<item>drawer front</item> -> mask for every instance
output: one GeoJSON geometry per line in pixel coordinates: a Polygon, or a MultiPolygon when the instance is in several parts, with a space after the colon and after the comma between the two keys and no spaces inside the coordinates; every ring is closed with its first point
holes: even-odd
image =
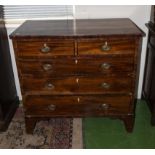
{"type": "Polygon", "coordinates": [[[37,96],[33,95],[32,96],[28,96],[25,98],[25,102],[24,102],[26,110],[26,115],[34,115],[55,116],[79,116],[92,115],[99,116],[111,114],[113,115],[118,114],[125,113],[129,112],[130,108],[130,104],[131,98],[130,96],[112,95],[108,95],[102,96],[104,95],[100,95],[92,96],[94,95],[88,96],[57,96],[39,95],[41,96],[35,95],[37,96]]]}
{"type": "Polygon", "coordinates": [[[126,39],[122,40],[123,39],[116,39],[114,40],[108,39],[104,40],[82,40],[78,42],[78,54],[81,55],[101,55],[122,54],[124,55],[129,54],[133,54],[135,50],[135,44],[134,39],[129,39],[131,40],[126,39]]]}
{"type": "Polygon", "coordinates": [[[40,92],[47,92],[51,94],[72,94],[76,93],[81,94],[89,94],[108,93],[127,93],[131,91],[132,89],[132,78],[126,77],[80,77],[74,77],[54,78],[48,78],[50,79],[44,78],[45,79],[39,78],[35,78],[31,77],[27,78],[28,77],[22,77],[22,88],[23,92],[31,91],[40,92]]]}
{"type": "Polygon", "coordinates": [[[35,60],[37,59],[20,59],[18,62],[19,66],[19,70],[21,74],[22,75],[26,76],[31,75],[35,77],[47,77],[45,76],[54,77],[59,77],[67,75],[71,75],[69,76],[76,74],[76,69],[75,60],[73,59],[51,59],[53,60],[46,59],[40,60],[42,59],[35,60]]]}
{"type": "Polygon", "coordinates": [[[93,58],[95,59],[89,58],[80,58],[74,59],[76,58],[69,59],[65,59],[39,60],[24,60],[19,61],[19,69],[21,74],[24,75],[43,76],[48,76],[52,77],[57,76],[63,76],[68,75],[66,76],[77,75],[89,75],[93,74],[100,75],[111,74],[109,75],[115,74],[116,76],[116,74],[120,75],[120,73],[125,72],[132,72],[134,66],[133,59],[132,55],[128,57],[113,57],[93,58]]]}
{"type": "Polygon", "coordinates": [[[74,55],[74,42],[72,41],[50,41],[46,40],[44,41],[21,41],[17,42],[17,48],[18,48],[17,52],[17,56],[20,57],[48,57],[53,56],[70,55],[74,55]]]}
{"type": "Polygon", "coordinates": [[[80,74],[85,75],[85,74],[88,75],[94,74],[97,75],[120,75],[120,73],[124,72],[124,74],[128,73],[133,71],[134,64],[132,55],[131,55],[127,57],[123,56],[125,57],[112,56],[108,57],[105,56],[101,58],[97,58],[87,59],[81,58],[77,59],[77,72],[80,76],[80,74]]]}

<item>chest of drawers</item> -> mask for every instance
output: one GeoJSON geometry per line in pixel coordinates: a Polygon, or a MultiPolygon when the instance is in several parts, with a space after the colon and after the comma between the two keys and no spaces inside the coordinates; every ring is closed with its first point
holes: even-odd
{"type": "Polygon", "coordinates": [[[91,20],[45,21],[27,21],[10,35],[13,41],[14,48],[18,70],[25,112],[26,132],[31,134],[37,120],[53,117],[70,117],[105,116],[122,119],[128,132],[132,131],[134,123],[135,111],[134,113],[137,89],[139,64],[142,37],[144,34],[130,19],[92,19],[91,20]]]}

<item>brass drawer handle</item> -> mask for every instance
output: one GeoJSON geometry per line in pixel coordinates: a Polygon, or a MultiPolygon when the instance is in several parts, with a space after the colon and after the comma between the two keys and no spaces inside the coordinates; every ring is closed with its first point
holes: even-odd
{"type": "Polygon", "coordinates": [[[43,67],[44,70],[47,71],[52,69],[52,65],[50,64],[44,64],[43,67]]]}
{"type": "Polygon", "coordinates": [[[110,88],[110,84],[107,83],[103,83],[102,82],[101,87],[106,89],[110,88]]]}
{"type": "Polygon", "coordinates": [[[50,111],[54,111],[56,109],[56,105],[52,104],[51,103],[48,107],[48,108],[50,111]]]}
{"type": "Polygon", "coordinates": [[[46,42],[41,49],[42,54],[43,53],[47,53],[50,52],[51,48],[48,46],[47,46],[46,42]]]}
{"type": "Polygon", "coordinates": [[[108,45],[107,40],[104,44],[104,45],[101,46],[101,50],[104,51],[108,51],[112,48],[108,45]]]}
{"type": "Polygon", "coordinates": [[[112,66],[108,63],[103,63],[101,66],[102,69],[108,69],[112,66]]]}
{"type": "Polygon", "coordinates": [[[109,109],[110,105],[106,103],[102,103],[104,104],[101,104],[102,109],[106,110],[109,109]]]}
{"type": "Polygon", "coordinates": [[[45,88],[50,89],[54,89],[54,85],[51,83],[47,83],[46,85],[45,83],[45,88]]]}

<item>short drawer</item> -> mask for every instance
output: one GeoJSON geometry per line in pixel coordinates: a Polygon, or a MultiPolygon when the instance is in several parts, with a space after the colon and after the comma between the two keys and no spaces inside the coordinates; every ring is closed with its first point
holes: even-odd
{"type": "Polygon", "coordinates": [[[19,68],[18,66],[21,75],[27,76],[31,75],[35,77],[47,77],[45,76],[52,77],[59,77],[69,75],[75,75],[76,73],[76,67],[75,60],[73,59],[64,59],[58,58],[60,59],[20,59],[18,62],[19,68]]]}
{"type": "Polygon", "coordinates": [[[47,116],[72,116],[70,117],[79,116],[90,116],[95,114],[95,116],[99,116],[108,115],[113,114],[111,115],[126,113],[130,111],[131,101],[131,96],[113,95],[104,95],[106,96],[101,95],[81,96],[75,95],[77,96],[59,96],[39,95],[31,95],[26,97],[24,103],[26,111],[26,115],[37,115],[42,116],[40,115],[47,116]]]}
{"type": "Polygon", "coordinates": [[[129,54],[133,54],[135,50],[135,44],[134,39],[123,39],[119,38],[117,39],[113,39],[115,40],[109,39],[99,40],[79,40],[78,43],[78,54],[81,55],[100,55],[117,54],[124,54],[122,55],[129,54]]]}
{"type": "Polygon", "coordinates": [[[134,57],[131,55],[127,55],[129,56],[121,56],[123,57],[115,56],[104,56],[100,58],[78,58],[77,61],[77,71],[78,75],[90,75],[95,74],[96,76],[105,75],[116,75],[121,76],[119,75],[123,73],[125,75],[129,73],[133,72],[134,66],[134,57]]]}
{"type": "Polygon", "coordinates": [[[58,59],[37,59],[39,60],[33,59],[35,60],[24,59],[19,61],[19,70],[22,75],[30,75],[43,77],[47,76],[54,77],[66,76],[77,75],[104,75],[110,75],[115,74],[113,75],[118,75],[122,74],[123,71],[125,75],[133,71],[134,65],[134,60],[133,58],[130,54],[128,57],[122,56],[124,57],[111,57],[107,57],[105,56],[101,58],[82,58],[76,57],[78,58],[58,59]]]}
{"type": "Polygon", "coordinates": [[[27,78],[28,77],[22,77],[22,88],[23,92],[46,92],[50,94],[78,94],[85,94],[112,93],[127,93],[131,92],[132,88],[132,78],[128,77],[84,77],[80,77],[76,76],[78,77],[73,77],[53,78],[35,78],[31,77],[27,78]]]}
{"type": "Polygon", "coordinates": [[[20,57],[46,57],[53,56],[70,55],[74,55],[74,43],[71,39],[71,41],[64,41],[66,40],[60,41],[47,41],[49,40],[41,41],[30,41],[28,40],[24,41],[20,40],[22,41],[18,41],[16,47],[17,45],[17,56],[20,57]]]}

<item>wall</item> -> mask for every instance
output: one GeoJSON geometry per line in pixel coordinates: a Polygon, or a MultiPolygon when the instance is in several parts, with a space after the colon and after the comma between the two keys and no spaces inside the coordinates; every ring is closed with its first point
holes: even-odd
{"type": "MultiPolygon", "coordinates": [[[[101,5],[95,6],[86,6],[88,5],[83,6],[77,5],[79,6],[75,6],[75,18],[89,18],[87,19],[96,18],[129,18],[133,20],[145,33],[148,34],[147,27],[146,29],[145,23],[149,22],[151,6],[145,6],[147,5],[141,6],[105,6],[101,5]]],[[[140,76],[138,94],[138,98],[142,97],[141,96],[142,85],[143,79],[144,67],[145,61],[146,47],[147,39],[147,34],[143,41],[142,52],[141,59],[141,63],[140,76]]],[[[13,67],[15,78],[16,85],[18,94],[20,99],[22,99],[21,95],[19,82],[17,74],[17,70],[15,61],[13,49],[11,40],[9,40],[11,51],[11,55],[13,67]]],[[[9,25],[11,24],[7,25],[8,34],[10,34],[18,25],[9,25]]]]}
{"type": "MultiPolygon", "coordinates": [[[[20,87],[19,81],[18,77],[16,64],[15,59],[14,50],[13,49],[12,40],[8,39],[9,41],[10,49],[10,53],[12,61],[12,63],[14,74],[16,87],[18,96],[19,96],[19,100],[22,100],[21,92],[20,87]]],[[[19,25],[8,25],[6,24],[7,31],[8,35],[12,33],[19,25]]]]}

